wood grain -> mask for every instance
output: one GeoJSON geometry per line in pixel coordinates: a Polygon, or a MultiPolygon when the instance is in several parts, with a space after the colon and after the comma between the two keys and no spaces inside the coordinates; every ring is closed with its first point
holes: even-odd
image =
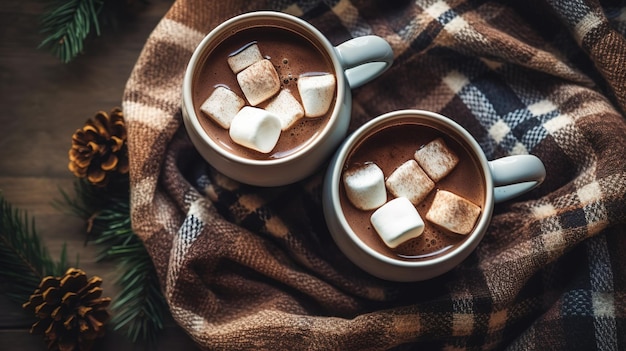
{"type": "MultiPolygon", "coordinates": [[[[67,245],[70,259],[79,258],[80,266],[91,275],[98,275],[104,279],[104,295],[114,297],[118,289],[113,283],[116,274],[114,265],[94,261],[99,248],[84,243],[85,223],[53,206],[53,201],[60,198],[60,188],[71,193],[74,177],[67,168],[72,133],[99,110],[109,111],[120,104],[125,84],[148,36],[172,4],[172,0],[151,0],[115,27],[106,27],[101,36],[88,39],[84,54],[66,65],[45,50],[36,48],[43,38],[39,32],[38,23],[47,3],[36,0],[0,1],[0,107],[0,191],[12,205],[27,212],[35,220],[37,231],[53,256],[58,259],[63,243],[67,245]]],[[[0,350],[47,350],[40,337],[29,335],[28,330],[32,320],[19,306],[0,295],[0,350]]],[[[196,350],[195,343],[170,319],[158,342],[157,350],[196,350]]],[[[138,346],[131,343],[120,333],[109,328],[105,337],[99,341],[96,350],[136,350],[138,346]]]]}

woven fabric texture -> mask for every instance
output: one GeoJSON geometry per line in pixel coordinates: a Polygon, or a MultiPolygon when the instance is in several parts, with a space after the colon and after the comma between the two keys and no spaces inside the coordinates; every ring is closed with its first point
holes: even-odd
{"type": "Polygon", "coordinates": [[[122,103],[128,127],[131,184],[132,224],[153,258],[172,316],[204,350],[272,349],[277,350],[375,350],[396,349],[497,350],[626,350],[626,119],[626,9],[618,2],[591,0],[533,0],[525,2],[466,0],[215,1],[177,0],[152,32],[129,78],[122,103]],[[490,159],[517,154],[534,154],[546,165],[547,177],[542,186],[514,200],[497,205],[490,228],[475,252],[455,270],[426,282],[396,283],[376,279],[355,267],[336,247],[325,225],[321,205],[322,170],[302,182],[279,188],[258,188],[236,183],[213,170],[197,153],[188,138],[181,119],[181,87],[184,71],[195,47],[212,28],[236,14],[263,9],[282,11],[300,16],[320,29],[334,45],[355,37],[374,33],[390,42],[396,59],[392,67],[377,79],[353,91],[351,131],[379,114],[399,109],[416,108],[443,113],[470,130],[490,159]]]}

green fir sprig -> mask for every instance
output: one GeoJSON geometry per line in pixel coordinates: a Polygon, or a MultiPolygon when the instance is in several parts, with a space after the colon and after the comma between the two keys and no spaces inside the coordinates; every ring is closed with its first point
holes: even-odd
{"type": "Polygon", "coordinates": [[[164,321],[169,312],[167,305],[159,286],[156,270],[146,249],[131,227],[128,182],[128,175],[120,175],[104,188],[94,186],[84,179],[76,179],[74,188],[77,198],[72,198],[63,191],[64,205],[87,222],[88,241],[102,247],[97,260],[115,262],[118,272],[116,283],[121,289],[111,306],[113,316],[110,322],[116,330],[123,330],[126,336],[134,342],[139,341],[154,343],[164,326],[164,321]]]}
{"type": "Polygon", "coordinates": [[[0,195],[0,267],[0,291],[12,300],[20,304],[28,301],[29,297],[36,289],[43,278],[50,275],[55,276],[61,276],[68,268],[66,249],[64,245],[58,262],[52,259],[47,249],[37,234],[34,219],[29,219],[27,213],[15,208],[0,195]]]}
{"type": "Polygon", "coordinates": [[[39,48],[45,47],[50,49],[52,53],[65,63],[70,61],[83,51],[85,39],[95,30],[96,35],[100,35],[99,15],[102,9],[104,2],[103,0],[57,0],[53,4],[48,12],[45,13],[41,22],[41,30],[42,34],[46,35],[45,39],[40,43],[39,48]]]}
{"type": "Polygon", "coordinates": [[[49,0],[49,4],[41,18],[40,25],[40,31],[44,38],[38,48],[47,48],[64,63],[70,62],[85,50],[86,42],[91,36],[100,36],[104,29],[109,27],[116,28],[119,22],[130,19],[142,8],[149,4],[149,0],[49,0]]]}

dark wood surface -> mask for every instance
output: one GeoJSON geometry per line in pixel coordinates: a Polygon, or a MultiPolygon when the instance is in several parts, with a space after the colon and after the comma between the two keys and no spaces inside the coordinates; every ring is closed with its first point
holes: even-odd
{"type": "MultiPolygon", "coordinates": [[[[64,213],[52,205],[53,201],[60,198],[60,188],[71,192],[74,176],[67,170],[68,154],[72,134],[99,110],[107,110],[120,105],[125,84],[148,36],[172,4],[172,0],[151,0],[134,15],[121,22],[116,29],[104,29],[102,35],[88,41],[84,54],[68,64],[63,63],[46,51],[37,47],[43,38],[39,31],[38,22],[48,2],[35,0],[8,0],[0,3],[0,189],[6,200],[14,206],[27,212],[35,221],[37,230],[53,257],[57,258],[65,242],[71,257],[80,256],[80,267],[90,275],[98,275],[104,279],[105,296],[115,297],[118,288],[112,283],[116,274],[113,264],[95,262],[97,247],[84,244],[85,223],[79,219],[64,213]]],[[[0,295],[0,350],[47,350],[41,338],[28,333],[31,317],[18,306],[0,295]]],[[[160,338],[156,350],[192,350],[197,348],[188,336],[173,321],[169,321],[160,338]]],[[[96,346],[96,350],[135,350],[139,347],[131,343],[120,333],[109,328],[106,335],[96,346]]]]}

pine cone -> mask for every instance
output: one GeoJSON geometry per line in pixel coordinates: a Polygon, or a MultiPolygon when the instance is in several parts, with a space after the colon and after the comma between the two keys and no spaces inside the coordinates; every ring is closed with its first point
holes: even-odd
{"type": "Polygon", "coordinates": [[[49,350],[71,351],[76,350],[90,350],[95,339],[104,335],[105,330],[104,324],[111,318],[107,308],[111,301],[108,297],[101,297],[102,293],[101,285],[102,279],[96,276],[89,279],[82,270],[69,268],[63,277],[54,277],[50,276],[43,278],[40,285],[30,297],[29,301],[23,304],[23,308],[34,313],[39,320],[32,325],[30,334],[43,334],[49,350]]]}
{"type": "Polygon", "coordinates": [[[126,140],[127,136],[122,110],[116,107],[108,114],[100,110],[93,119],[89,119],[83,128],[76,131],[72,137],[72,146],[69,152],[69,169],[76,177],[87,178],[90,183],[99,186],[105,186],[108,182],[111,175],[116,173],[126,174],[129,170],[126,140]]]}

